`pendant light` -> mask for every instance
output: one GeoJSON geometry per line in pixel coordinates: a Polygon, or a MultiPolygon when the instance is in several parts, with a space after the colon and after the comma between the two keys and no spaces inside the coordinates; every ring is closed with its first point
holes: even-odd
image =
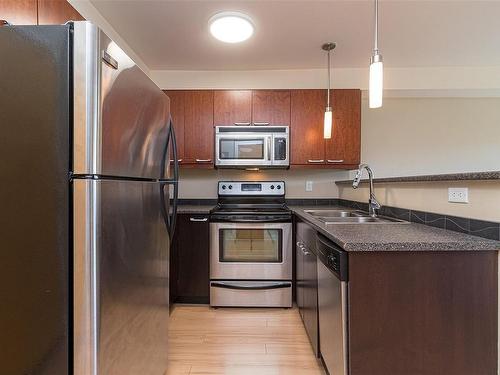
{"type": "Polygon", "coordinates": [[[332,108],[330,104],[330,85],[331,81],[330,60],[330,52],[336,47],[336,43],[330,42],[322,45],[323,50],[327,51],[328,67],[328,72],[327,105],[325,110],[324,119],[324,139],[330,139],[332,134],[332,125],[333,119],[332,112],[332,108]]]}
{"type": "Polygon", "coordinates": [[[382,56],[378,48],[378,0],[375,0],[374,40],[374,47],[370,62],[369,87],[369,108],[378,108],[382,107],[383,89],[383,61],[382,56]]]}

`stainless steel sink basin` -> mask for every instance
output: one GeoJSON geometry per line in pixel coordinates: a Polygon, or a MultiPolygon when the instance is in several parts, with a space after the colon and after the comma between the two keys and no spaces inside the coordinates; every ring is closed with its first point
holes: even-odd
{"type": "Polygon", "coordinates": [[[317,219],[323,222],[327,225],[342,224],[409,224],[409,222],[403,220],[387,217],[383,217],[379,216],[375,217],[367,216],[360,216],[358,217],[339,217],[335,218],[329,217],[318,217],[317,219]]]}
{"type": "Polygon", "coordinates": [[[342,217],[352,217],[367,216],[367,213],[362,211],[354,210],[327,209],[312,209],[303,211],[315,217],[328,218],[333,217],[331,218],[342,217]]]}
{"type": "Polygon", "coordinates": [[[408,224],[409,222],[403,220],[382,216],[372,217],[366,212],[358,210],[340,209],[312,209],[303,211],[327,225],[342,224],[408,224]]]}

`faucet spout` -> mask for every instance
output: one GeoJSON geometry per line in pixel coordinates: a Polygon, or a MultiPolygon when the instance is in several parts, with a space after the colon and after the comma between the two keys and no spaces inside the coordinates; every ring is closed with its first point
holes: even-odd
{"type": "Polygon", "coordinates": [[[359,184],[361,180],[363,170],[367,170],[369,181],[369,186],[370,190],[368,203],[369,207],[369,213],[371,217],[376,217],[376,210],[380,209],[381,207],[380,203],[377,200],[374,193],[373,178],[373,172],[371,168],[370,168],[368,164],[360,164],[357,171],[353,181],[352,185],[354,189],[358,188],[359,184]]]}

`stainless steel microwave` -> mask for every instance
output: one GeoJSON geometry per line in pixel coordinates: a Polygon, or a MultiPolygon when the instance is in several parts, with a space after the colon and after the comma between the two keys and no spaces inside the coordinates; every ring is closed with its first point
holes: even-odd
{"type": "Polygon", "coordinates": [[[288,126],[216,126],[215,137],[215,166],[222,168],[289,168],[289,130],[288,126]]]}

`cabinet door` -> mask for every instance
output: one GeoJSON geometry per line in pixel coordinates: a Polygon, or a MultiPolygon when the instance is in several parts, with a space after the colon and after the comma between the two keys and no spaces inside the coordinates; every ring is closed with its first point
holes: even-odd
{"type": "Polygon", "coordinates": [[[184,138],[185,118],[184,114],[185,98],[185,91],[164,91],[169,96],[170,100],[170,110],[174,127],[176,138],[177,144],[177,148],[179,163],[183,164],[184,160],[184,138]]]}
{"type": "Polygon", "coordinates": [[[195,215],[179,214],[176,231],[176,249],[173,254],[177,257],[178,267],[174,272],[177,276],[177,285],[176,290],[177,296],[176,301],[183,303],[209,303],[209,230],[208,215],[195,215]]]}
{"type": "Polygon", "coordinates": [[[323,137],[323,131],[324,113],[326,105],[326,90],[291,90],[291,165],[321,165],[325,164],[325,141],[323,137]]]}
{"type": "Polygon", "coordinates": [[[333,106],[333,125],[332,138],[326,141],[326,157],[327,163],[331,165],[348,166],[353,166],[359,164],[360,160],[361,134],[361,91],[357,89],[342,89],[340,90],[333,90],[331,99],[333,106]]]}
{"type": "Polygon", "coordinates": [[[251,119],[252,97],[252,92],[249,90],[218,90],[214,92],[214,123],[216,126],[225,125],[233,125],[237,123],[248,123],[250,126],[251,119]]]}
{"type": "Polygon", "coordinates": [[[290,107],[291,103],[290,92],[289,90],[256,90],[252,92],[252,119],[253,123],[269,123],[269,125],[290,125],[290,107]]]}
{"type": "Polygon", "coordinates": [[[5,20],[14,25],[37,25],[37,0],[0,0],[0,19],[5,20]]]}
{"type": "Polygon", "coordinates": [[[213,95],[213,91],[204,90],[185,91],[185,99],[184,114],[185,118],[184,141],[184,150],[185,162],[202,167],[213,167],[214,148],[213,95]]]}
{"type": "Polygon", "coordinates": [[[38,0],[38,24],[42,25],[51,24],[63,24],[69,21],[77,21],[86,20],[65,0],[38,0]]]}

